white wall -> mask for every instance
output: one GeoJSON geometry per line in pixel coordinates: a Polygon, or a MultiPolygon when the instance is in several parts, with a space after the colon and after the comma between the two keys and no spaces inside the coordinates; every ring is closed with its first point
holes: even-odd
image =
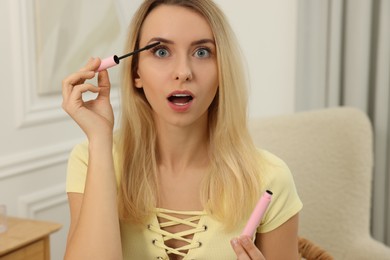
{"type": "Polygon", "coordinates": [[[296,61],[297,0],[278,0],[274,1],[262,0],[230,1],[222,0],[215,0],[226,13],[237,36],[248,65],[251,88],[250,93],[250,101],[249,111],[251,117],[262,116],[267,116],[294,112],[295,67],[296,61]]]}
{"type": "MultiPolygon", "coordinates": [[[[7,204],[9,215],[62,222],[65,227],[52,237],[52,259],[62,259],[69,219],[66,195],[64,191],[66,162],[68,154],[72,146],[84,138],[82,133],[60,108],[61,100],[60,94],[44,95],[37,95],[36,66],[33,46],[27,44],[35,26],[28,23],[33,5],[37,0],[0,0],[0,53],[1,57],[0,68],[1,89],[0,102],[0,116],[1,120],[0,137],[0,204],[7,204]]],[[[251,117],[290,113],[294,111],[294,98],[297,1],[264,1],[248,0],[244,2],[217,0],[227,14],[239,39],[248,64],[251,83],[250,112],[251,117]]],[[[127,1],[124,5],[130,5],[129,13],[139,1],[127,1]]],[[[59,86],[62,82],[51,82],[59,86]]]]}

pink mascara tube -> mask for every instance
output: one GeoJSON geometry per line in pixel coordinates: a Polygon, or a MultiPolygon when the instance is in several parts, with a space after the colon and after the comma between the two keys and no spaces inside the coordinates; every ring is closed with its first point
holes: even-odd
{"type": "Polygon", "coordinates": [[[96,71],[96,72],[100,72],[101,71],[117,65],[119,64],[121,59],[125,58],[140,52],[154,47],[160,44],[160,42],[156,42],[142,48],[129,53],[119,57],[116,55],[111,56],[101,60],[101,63],[99,67],[96,71]]]}
{"type": "Polygon", "coordinates": [[[271,191],[267,190],[266,191],[263,195],[259,200],[248,221],[241,235],[245,235],[251,237],[254,235],[255,231],[259,225],[271,201],[273,193],[271,191]]]}

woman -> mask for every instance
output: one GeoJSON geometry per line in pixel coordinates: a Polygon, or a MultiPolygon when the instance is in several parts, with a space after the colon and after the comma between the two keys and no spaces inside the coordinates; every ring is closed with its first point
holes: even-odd
{"type": "Polygon", "coordinates": [[[231,30],[223,14],[211,0],[145,0],[132,20],[126,49],[130,51],[141,48],[151,43],[160,42],[158,46],[127,59],[123,64],[122,109],[120,129],[113,135],[114,118],[109,98],[110,84],[107,71],[98,73],[98,88],[84,81],[95,77],[95,70],[100,66],[100,59],[91,59],[84,68],[63,80],[63,107],[80,126],[87,135],[88,141],[75,147],[69,161],[67,187],[71,216],[71,221],[65,259],[298,259],[297,243],[298,213],[302,207],[289,170],[281,160],[268,152],[256,149],[249,135],[246,122],[246,88],[239,53],[231,30]],[[259,197],[266,188],[272,190],[276,195],[254,237],[239,236],[259,197]],[[82,101],[82,93],[87,91],[98,93],[97,98],[86,102],[82,101]]]}

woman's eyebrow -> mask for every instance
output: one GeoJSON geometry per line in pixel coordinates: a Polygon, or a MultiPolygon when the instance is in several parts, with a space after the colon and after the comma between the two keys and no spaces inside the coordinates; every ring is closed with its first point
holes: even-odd
{"type": "Polygon", "coordinates": [[[191,45],[198,45],[207,43],[211,43],[211,44],[215,45],[215,41],[211,39],[200,39],[202,40],[198,40],[191,43],[191,45]]]}
{"type": "MultiPolygon", "coordinates": [[[[154,42],[159,42],[169,44],[174,44],[174,41],[160,37],[152,37],[148,42],[148,44],[154,42]]],[[[215,45],[215,41],[212,39],[205,38],[207,39],[203,39],[197,40],[191,43],[191,46],[199,45],[201,44],[210,43],[214,45],[215,45]]]]}
{"type": "Polygon", "coordinates": [[[171,40],[170,40],[160,37],[155,37],[151,38],[148,42],[148,44],[152,42],[159,42],[164,43],[171,44],[175,43],[171,40]]]}
{"type": "Polygon", "coordinates": [[[215,41],[211,39],[200,39],[202,40],[195,41],[190,44],[193,45],[197,45],[201,44],[210,43],[214,45],[215,45],[215,41]]]}

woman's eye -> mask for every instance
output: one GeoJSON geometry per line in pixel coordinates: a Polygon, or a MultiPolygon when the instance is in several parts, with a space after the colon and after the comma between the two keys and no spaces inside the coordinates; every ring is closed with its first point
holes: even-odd
{"type": "Polygon", "coordinates": [[[154,50],[154,55],[155,55],[160,58],[163,58],[169,56],[169,51],[167,49],[163,48],[159,48],[154,50]]]}
{"type": "Polygon", "coordinates": [[[195,51],[195,56],[199,58],[205,58],[210,57],[210,51],[208,49],[204,48],[200,48],[195,51]]]}

